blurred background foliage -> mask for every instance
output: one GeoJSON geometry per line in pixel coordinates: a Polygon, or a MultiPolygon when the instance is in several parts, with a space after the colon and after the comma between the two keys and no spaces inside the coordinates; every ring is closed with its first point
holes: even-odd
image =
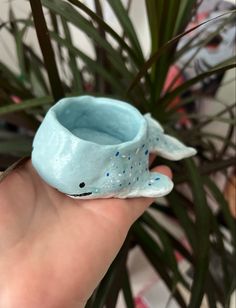
{"type": "MultiPolygon", "coordinates": [[[[139,246],[149,262],[162,279],[180,307],[200,307],[204,295],[209,306],[215,308],[217,303],[228,308],[231,294],[235,288],[235,222],[223,193],[216,183],[216,177],[228,178],[229,172],[235,164],[235,145],[232,139],[235,126],[234,108],[235,102],[231,104],[219,103],[223,106],[220,112],[213,114],[203,114],[198,112],[195,104],[208,104],[208,97],[215,93],[214,81],[220,87],[224,71],[235,68],[235,57],[230,57],[214,65],[209,65],[192,77],[184,80],[179,84],[175,83],[208,43],[224,32],[226,27],[235,22],[235,10],[227,11],[201,24],[187,25],[195,20],[198,8],[202,1],[192,0],[146,0],[143,14],[147,15],[151,45],[149,55],[144,52],[139,40],[138,29],[134,26],[130,13],[131,1],[127,1],[126,5],[120,0],[94,0],[92,7],[79,0],[30,0],[29,4],[31,9],[27,18],[18,18],[18,12],[14,8],[14,1],[10,2],[8,19],[0,23],[0,31],[4,31],[14,40],[18,67],[14,69],[0,60],[0,169],[4,170],[19,158],[30,155],[33,136],[49,107],[57,100],[65,96],[88,94],[99,96],[107,96],[126,100],[138,108],[142,113],[151,112],[153,116],[161,122],[167,131],[198,150],[198,156],[177,163],[158,158],[153,164],[167,164],[173,169],[175,186],[171,194],[153,204],[151,210],[146,212],[132,227],[120,252],[102,281],[88,302],[86,307],[116,307],[119,291],[123,292],[127,307],[134,307],[133,299],[127,265],[127,259],[130,251],[134,246],[139,246]],[[163,216],[178,223],[187,238],[187,247],[162,223],[163,216]],[[177,251],[193,268],[193,278],[190,283],[179,269],[175,255],[177,251]],[[194,51],[167,87],[166,82],[171,68],[182,59],[194,47],[194,51]],[[205,127],[213,122],[224,123],[227,127],[226,135],[207,133],[205,127]],[[93,50],[92,55],[86,53],[73,32],[83,32],[93,50]],[[104,16],[104,5],[111,9],[121,31],[114,30],[104,16]],[[29,30],[34,32],[38,39],[40,48],[39,50],[25,39],[29,30]],[[211,264],[213,254],[219,259],[218,265],[222,274],[220,278],[216,276],[211,264]],[[188,301],[183,297],[180,286],[191,293],[188,301]],[[206,34],[206,29],[213,24],[218,24],[211,33],[206,34]],[[214,199],[214,208],[210,205],[214,199]],[[189,40],[183,41],[187,35],[189,40]]],[[[0,48],[8,48],[6,40],[0,48]]]]}

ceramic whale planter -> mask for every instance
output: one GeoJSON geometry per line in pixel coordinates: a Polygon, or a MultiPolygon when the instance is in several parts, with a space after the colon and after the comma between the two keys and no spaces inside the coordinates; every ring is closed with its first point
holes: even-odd
{"type": "Polygon", "coordinates": [[[160,197],[169,193],[173,187],[172,181],[165,175],[149,171],[149,153],[153,152],[165,158],[172,160],[177,160],[194,155],[196,150],[186,146],[175,138],[164,134],[163,130],[159,123],[148,114],[144,116],[135,108],[127,103],[107,98],[96,98],[89,96],[81,96],[62,99],[49,110],[34,138],[32,156],[32,163],[39,175],[50,185],[71,197],[84,199],[105,198],[114,197],[118,198],[147,197],[160,197]]]}

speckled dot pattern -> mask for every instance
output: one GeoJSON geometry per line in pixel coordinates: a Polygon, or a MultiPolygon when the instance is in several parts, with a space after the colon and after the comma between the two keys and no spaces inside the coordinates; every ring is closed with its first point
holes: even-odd
{"type": "Polygon", "coordinates": [[[175,138],[165,134],[161,125],[148,114],[144,116],[132,106],[124,102],[106,98],[96,98],[88,96],[66,98],[61,100],[50,109],[36,134],[33,144],[32,161],[33,165],[41,177],[50,185],[73,198],[83,199],[115,197],[119,198],[148,197],[159,197],[168,194],[173,188],[173,182],[165,175],[149,171],[149,154],[153,152],[167,159],[176,160],[194,155],[196,151],[192,148],[187,147],[175,138]]]}

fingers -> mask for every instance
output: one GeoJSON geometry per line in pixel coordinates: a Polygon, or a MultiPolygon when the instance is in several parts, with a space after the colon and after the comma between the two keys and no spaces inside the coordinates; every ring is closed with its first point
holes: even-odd
{"type": "Polygon", "coordinates": [[[173,177],[173,176],[172,172],[170,168],[164,165],[163,165],[156,167],[151,170],[152,171],[161,173],[167,176],[172,179],[173,177]]]}
{"type": "MultiPolygon", "coordinates": [[[[135,220],[142,215],[145,210],[155,201],[155,198],[150,198],[138,197],[140,198],[115,199],[117,198],[111,199],[100,199],[99,201],[89,200],[80,204],[80,208],[85,207],[100,215],[110,221],[113,221],[113,225],[119,226],[121,230],[126,233],[135,220]]],[[[172,178],[172,173],[170,169],[166,166],[159,166],[150,170],[156,172],[161,173],[171,178],[172,178]]]]}
{"type": "Polygon", "coordinates": [[[151,166],[151,165],[154,161],[157,155],[153,153],[152,152],[149,156],[149,166],[151,166]]]}
{"type": "MultiPolygon", "coordinates": [[[[131,221],[132,224],[137,218],[141,216],[146,209],[155,201],[155,198],[133,198],[126,201],[130,204],[127,205],[130,207],[131,221]]],[[[159,166],[152,169],[151,171],[161,173],[167,176],[172,179],[172,172],[170,168],[166,166],[162,165],[164,166],[159,166]]]]}

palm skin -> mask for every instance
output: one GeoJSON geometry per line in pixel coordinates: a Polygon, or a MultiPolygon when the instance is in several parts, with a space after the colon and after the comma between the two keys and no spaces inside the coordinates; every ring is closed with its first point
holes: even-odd
{"type": "MultiPolygon", "coordinates": [[[[131,225],[145,210],[154,200],[150,198],[78,200],[72,199],[52,188],[42,181],[33,168],[30,160],[27,163],[11,172],[0,184],[0,308],[17,308],[21,307],[28,308],[78,308],[83,307],[91,294],[108,269],[123,243],[131,225]]],[[[155,168],[155,170],[171,177],[171,171],[165,166],[155,168]]]]}

